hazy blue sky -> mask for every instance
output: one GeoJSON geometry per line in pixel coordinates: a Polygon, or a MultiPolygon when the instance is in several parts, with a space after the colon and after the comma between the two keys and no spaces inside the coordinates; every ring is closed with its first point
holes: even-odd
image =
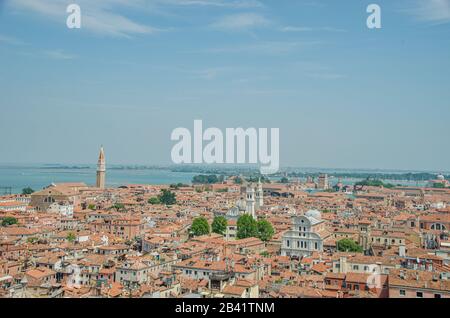
{"type": "Polygon", "coordinates": [[[336,168],[380,168],[450,170],[450,0],[350,0],[346,1],[324,0],[106,0],[99,1],[85,0],[0,0],[0,162],[95,163],[100,144],[104,144],[108,163],[170,164],[170,132],[177,127],[192,127],[194,119],[202,119],[206,127],[279,127],[281,138],[281,165],[336,168]],[[366,5],[376,2],[382,7],[382,30],[369,30],[366,26],[366,5]],[[66,26],[66,4],[76,2],[82,9],[82,29],[70,31],[66,26]]]}

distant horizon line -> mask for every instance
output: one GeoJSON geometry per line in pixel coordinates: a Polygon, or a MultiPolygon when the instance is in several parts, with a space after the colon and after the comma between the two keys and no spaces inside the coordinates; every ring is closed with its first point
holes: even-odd
{"type": "MultiPolygon", "coordinates": [[[[280,171],[276,174],[279,174],[291,169],[312,170],[317,170],[318,173],[320,170],[329,171],[357,171],[386,172],[409,173],[437,173],[450,174],[450,170],[424,169],[407,169],[385,168],[349,168],[335,167],[331,168],[323,167],[303,166],[285,165],[280,167],[280,171]]],[[[170,163],[164,164],[160,163],[156,164],[132,163],[107,163],[107,166],[118,167],[122,166],[125,167],[153,167],[157,168],[192,167],[218,169],[223,168],[227,169],[238,168],[251,168],[258,169],[258,165],[242,164],[185,164],[179,165],[170,163]]],[[[0,167],[7,168],[8,166],[17,168],[29,166],[38,166],[42,167],[49,166],[58,166],[70,168],[75,167],[81,167],[85,166],[89,168],[95,168],[97,164],[95,163],[53,163],[45,162],[23,163],[0,162],[0,167]]]]}

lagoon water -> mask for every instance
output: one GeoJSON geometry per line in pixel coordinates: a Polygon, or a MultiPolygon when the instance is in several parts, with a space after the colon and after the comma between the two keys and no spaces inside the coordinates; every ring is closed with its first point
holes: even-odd
{"type": "MultiPolygon", "coordinates": [[[[36,191],[41,189],[53,183],[72,182],[83,182],[89,185],[94,185],[96,180],[96,166],[71,167],[40,165],[0,165],[0,195],[4,194],[6,190],[1,187],[11,187],[12,193],[21,193],[23,188],[30,187],[36,191]]],[[[128,184],[170,184],[179,183],[190,184],[194,176],[201,173],[195,172],[176,172],[166,168],[151,168],[139,169],[115,167],[111,167],[107,169],[106,184],[110,187],[117,187],[128,184]]],[[[411,186],[424,186],[426,182],[420,182],[400,180],[396,181],[390,180],[383,180],[389,183],[411,186]]],[[[361,180],[348,178],[341,181],[345,184],[351,185],[361,180]]],[[[330,177],[330,182],[332,185],[338,182],[337,178],[330,177]]],[[[273,180],[279,180],[279,177],[274,177],[273,180]]]]}
{"type": "MultiPolygon", "coordinates": [[[[53,183],[72,182],[83,182],[89,185],[94,185],[96,180],[96,167],[88,167],[76,169],[63,167],[29,166],[0,165],[0,195],[4,193],[3,187],[12,187],[12,193],[21,193],[22,189],[26,187],[30,187],[36,191],[41,189],[53,183]]],[[[107,169],[107,186],[114,187],[129,184],[161,184],[184,183],[190,183],[192,178],[199,173],[175,172],[165,169],[107,169]]]]}

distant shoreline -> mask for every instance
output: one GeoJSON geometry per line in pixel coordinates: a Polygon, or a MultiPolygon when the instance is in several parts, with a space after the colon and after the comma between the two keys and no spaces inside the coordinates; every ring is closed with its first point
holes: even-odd
{"type": "MultiPolygon", "coordinates": [[[[129,184],[144,184],[165,185],[181,183],[186,184],[191,184],[194,176],[201,175],[233,176],[240,175],[244,177],[253,179],[260,176],[258,167],[225,167],[221,168],[216,166],[157,166],[135,165],[107,165],[106,182],[108,186],[113,187],[129,184]]],[[[0,187],[10,187],[14,193],[21,193],[23,188],[30,187],[35,190],[39,190],[52,183],[77,182],[83,182],[89,185],[94,185],[96,176],[96,165],[75,165],[39,164],[37,165],[0,165],[0,187]]],[[[285,176],[291,181],[296,179],[304,181],[309,177],[316,178],[322,173],[328,173],[330,184],[335,185],[340,181],[345,185],[351,185],[366,179],[376,179],[397,186],[426,186],[429,181],[437,178],[437,174],[428,172],[400,172],[376,170],[369,171],[353,170],[313,169],[292,168],[268,177],[273,182],[278,182],[285,176]]],[[[450,175],[444,175],[445,179],[450,180],[450,175]]]]}

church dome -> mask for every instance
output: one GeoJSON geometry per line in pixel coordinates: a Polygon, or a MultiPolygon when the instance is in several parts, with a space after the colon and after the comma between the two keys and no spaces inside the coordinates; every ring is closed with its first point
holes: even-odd
{"type": "Polygon", "coordinates": [[[437,180],[441,181],[445,181],[445,177],[441,174],[437,176],[437,180]]]}
{"type": "Polygon", "coordinates": [[[240,210],[245,210],[246,208],[246,203],[242,200],[238,200],[236,203],[236,207],[240,210]]]}
{"type": "Polygon", "coordinates": [[[306,215],[304,216],[311,217],[317,220],[321,220],[321,212],[320,212],[317,210],[310,210],[304,214],[306,215]]]}
{"type": "Polygon", "coordinates": [[[227,216],[232,217],[240,216],[239,215],[239,209],[238,207],[234,207],[230,209],[229,209],[227,213],[227,216]]]}

